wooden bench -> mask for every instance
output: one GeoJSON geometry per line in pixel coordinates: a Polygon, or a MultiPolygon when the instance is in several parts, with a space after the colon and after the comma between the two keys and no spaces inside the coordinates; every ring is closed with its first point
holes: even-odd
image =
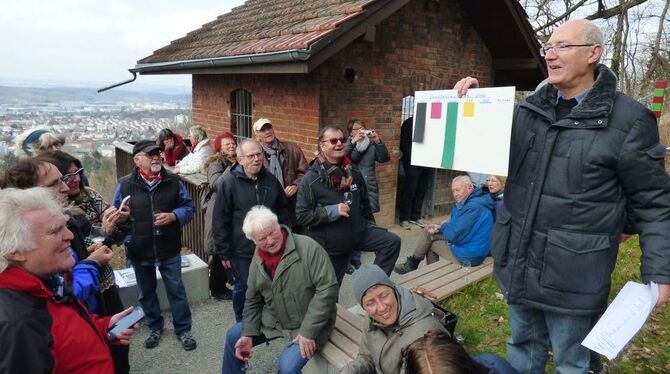
{"type": "MultiPolygon", "coordinates": [[[[395,277],[395,283],[405,288],[414,290],[435,301],[440,301],[471,284],[475,283],[489,276],[493,270],[493,262],[491,257],[487,257],[481,265],[470,268],[470,272],[466,273],[462,266],[443,259],[432,264],[421,267],[414,271],[395,277]]],[[[338,370],[356,357],[364,329],[369,322],[367,318],[353,313],[338,304],[337,309],[337,318],[334,330],[327,343],[318,354],[313,357],[303,369],[303,373],[317,373],[336,374],[338,370]]]]}

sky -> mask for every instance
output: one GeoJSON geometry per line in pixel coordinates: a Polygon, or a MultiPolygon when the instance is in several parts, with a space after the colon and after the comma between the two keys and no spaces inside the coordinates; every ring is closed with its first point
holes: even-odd
{"type": "MultiPolygon", "coordinates": [[[[135,66],[136,61],[206,23],[227,12],[233,7],[243,4],[243,0],[69,0],[3,0],[0,18],[0,84],[40,82],[50,83],[109,85],[131,78],[128,69],[135,66]]],[[[137,83],[156,85],[177,85],[190,87],[191,75],[169,75],[149,76],[138,76],[137,83]]]]}

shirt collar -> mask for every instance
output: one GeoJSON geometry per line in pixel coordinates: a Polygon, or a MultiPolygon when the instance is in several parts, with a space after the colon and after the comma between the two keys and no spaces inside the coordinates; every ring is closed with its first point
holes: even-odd
{"type": "MultiPolygon", "coordinates": [[[[582,102],[589,92],[590,92],[591,88],[588,88],[588,89],[573,97],[577,102],[579,104],[582,102]]],[[[560,92],[559,90],[557,93],[556,102],[557,105],[559,101],[562,98],[564,98],[560,92]]]]}

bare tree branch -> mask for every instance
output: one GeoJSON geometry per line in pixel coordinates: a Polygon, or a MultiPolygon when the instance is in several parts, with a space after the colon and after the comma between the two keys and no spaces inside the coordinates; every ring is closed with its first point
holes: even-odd
{"type": "Polygon", "coordinates": [[[545,24],[533,30],[537,33],[541,32],[541,31],[546,29],[567,18],[588,0],[581,0],[575,4],[571,7],[567,9],[564,13],[556,17],[545,24]]]}
{"type": "Polygon", "coordinates": [[[631,0],[631,1],[620,4],[614,7],[607,9],[600,9],[600,6],[598,11],[584,18],[589,20],[602,19],[608,19],[612,17],[616,16],[625,12],[629,9],[644,3],[649,0],[631,0]]]}

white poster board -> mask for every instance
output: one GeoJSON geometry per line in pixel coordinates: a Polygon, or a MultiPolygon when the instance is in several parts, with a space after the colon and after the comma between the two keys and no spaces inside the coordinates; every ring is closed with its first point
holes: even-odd
{"type": "Polygon", "coordinates": [[[515,91],[514,87],[493,88],[470,89],[465,97],[458,98],[455,90],[419,91],[415,93],[413,139],[411,161],[412,165],[507,176],[509,151],[515,91]]]}

